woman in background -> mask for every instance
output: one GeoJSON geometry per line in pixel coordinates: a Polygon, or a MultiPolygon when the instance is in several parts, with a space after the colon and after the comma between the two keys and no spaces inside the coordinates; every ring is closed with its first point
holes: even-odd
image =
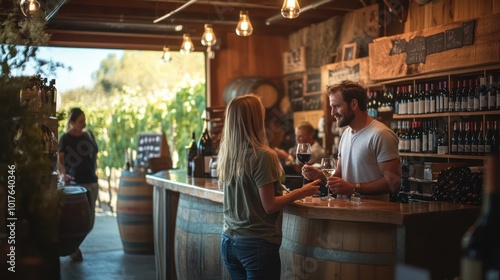
{"type": "Polygon", "coordinates": [[[284,179],[284,173],[276,154],[268,144],[265,125],[265,110],[258,96],[250,94],[234,98],[227,106],[225,120],[218,157],[218,165],[217,169],[219,180],[224,186],[223,217],[223,232],[221,238],[221,254],[223,261],[233,280],[242,279],[280,279],[281,266],[279,252],[282,236],[282,208],[296,200],[319,193],[318,179],[283,196],[280,179],[284,179]]]}
{"type": "MultiPolygon", "coordinates": [[[[85,113],[79,108],[72,108],[69,113],[66,128],[66,133],[62,135],[59,141],[58,156],[58,169],[60,176],[64,176],[65,183],[74,183],[87,189],[88,193],[90,210],[90,221],[91,229],[93,228],[95,217],[95,206],[99,188],[96,172],[96,164],[98,148],[93,135],[91,131],[85,130],[86,124],[85,113]]],[[[79,247],[71,256],[72,261],[82,261],[83,257],[79,247]]]]}

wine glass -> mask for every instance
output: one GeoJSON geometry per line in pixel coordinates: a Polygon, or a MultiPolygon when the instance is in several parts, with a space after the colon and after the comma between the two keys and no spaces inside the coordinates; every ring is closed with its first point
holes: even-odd
{"type": "MultiPolygon", "coordinates": [[[[328,180],[335,172],[335,161],[333,158],[329,157],[330,158],[322,158],[321,161],[321,167],[320,167],[322,172],[328,180]]],[[[330,195],[330,190],[327,186],[327,196],[321,199],[326,199],[331,200],[332,198],[331,193],[330,195]]]]}
{"type": "MultiPolygon", "coordinates": [[[[312,155],[311,148],[311,144],[309,143],[298,143],[297,145],[296,152],[296,156],[299,161],[303,164],[305,165],[306,164],[310,161],[312,155]]],[[[303,176],[303,186],[305,183],[305,179],[303,176]]]]}

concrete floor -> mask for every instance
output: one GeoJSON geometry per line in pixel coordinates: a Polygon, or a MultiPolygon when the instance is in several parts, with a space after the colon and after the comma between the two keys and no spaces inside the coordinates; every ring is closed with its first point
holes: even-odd
{"type": "Polygon", "coordinates": [[[132,255],[124,253],[119,233],[116,217],[116,213],[112,212],[110,206],[116,206],[116,193],[111,199],[101,192],[100,195],[101,200],[109,204],[101,203],[101,208],[96,207],[96,217],[94,227],[80,246],[83,256],[83,262],[71,262],[69,257],[60,257],[60,264],[61,280],[152,280],[156,279],[155,261],[154,255],[132,255]]]}

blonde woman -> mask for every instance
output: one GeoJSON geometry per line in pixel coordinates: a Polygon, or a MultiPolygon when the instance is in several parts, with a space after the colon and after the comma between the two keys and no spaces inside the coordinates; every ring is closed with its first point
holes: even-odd
{"type": "Polygon", "coordinates": [[[218,157],[218,165],[217,170],[220,182],[224,185],[223,220],[223,232],[221,238],[221,254],[223,261],[233,280],[242,279],[280,279],[281,266],[279,252],[282,236],[281,224],[282,220],[282,208],[296,200],[319,193],[319,179],[283,196],[280,181],[285,175],[275,152],[268,145],[264,121],[265,111],[259,97],[253,94],[235,97],[227,106],[224,125],[218,157]]]}
{"type": "MultiPolygon", "coordinates": [[[[66,132],[61,137],[59,141],[58,156],[58,169],[60,176],[64,176],[65,183],[70,184],[76,184],[80,186],[85,187],[90,195],[89,198],[91,229],[93,227],[95,218],[95,206],[99,188],[98,183],[98,179],[96,173],[96,164],[98,148],[93,135],[89,130],[84,130],[86,126],[86,121],[84,112],[79,108],[72,108],[69,113],[66,128],[66,132]]],[[[73,261],[82,261],[83,259],[80,249],[76,249],[78,250],[70,256],[73,261]]]]}

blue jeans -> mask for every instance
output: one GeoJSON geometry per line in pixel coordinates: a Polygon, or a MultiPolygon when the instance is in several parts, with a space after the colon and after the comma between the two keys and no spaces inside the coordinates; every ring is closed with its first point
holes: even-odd
{"type": "Polygon", "coordinates": [[[257,280],[264,279],[280,279],[281,265],[279,251],[280,246],[277,244],[273,244],[258,238],[251,238],[236,236],[232,236],[222,233],[221,238],[221,256],[223,261],[231,276],[232,280],[247,279],[253,279],[257,280]]]}

